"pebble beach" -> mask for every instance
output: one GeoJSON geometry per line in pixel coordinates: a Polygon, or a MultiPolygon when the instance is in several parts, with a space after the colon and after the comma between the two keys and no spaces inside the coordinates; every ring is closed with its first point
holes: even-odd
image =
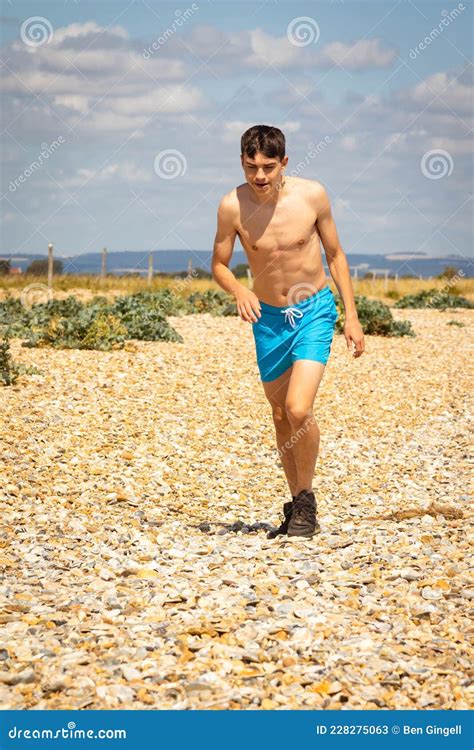
{"type": "Polygon", "coordinates": [[[397,338],[366,336],[366,354],[354,361],[338,334],[313,409],[322,434],[313,485],[321,530],[310,540],[265,536],[281,519],[282,503],[291,499],[276,448],[271,412],[259,380],[250,325],[235,317],[217,317],[207,314],[168,318],[185,343],[130,341],[119,351],[27,349],[15,338],[11,345],[13,358],[42,372],[21,376],[16,385],[0,389],[3,452],[0,473],[0,709],[469,709],[473,706],[472,598],[472,517],[469,472],[473,310],[393,309],[395,320],[411,320],[416,336],[397,338]]]}

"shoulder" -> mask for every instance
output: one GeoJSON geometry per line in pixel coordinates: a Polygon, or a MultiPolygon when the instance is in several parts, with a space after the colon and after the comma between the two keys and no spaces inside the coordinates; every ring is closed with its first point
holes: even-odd
{"type": "Polygon", "coordinates": [[[232,217],[237,215],[238,205],[238,196],[237,194],[238,188],[235,188],[222,197],[219,204],[218,209],[219,214],[226,218],[232,217]]]}
{"type": "Polygon", "coordinates": [[[299,181],[295,188],[299,193],[299,194],[316,213],[318,217],[322,217],[330,211],[330,203],[327,191],[324,185],[320,182],[316,180],[297,178],[292,178],[299,181]]]}
{"type": "Polygon", "coordinates": [[[312,202],[321,202],[327,200],[327,192],[323,184],[316,180],[300,178],[301,177],[292,177],[295,187],[296,192],[297,191],[308,200],[312,202]]]}

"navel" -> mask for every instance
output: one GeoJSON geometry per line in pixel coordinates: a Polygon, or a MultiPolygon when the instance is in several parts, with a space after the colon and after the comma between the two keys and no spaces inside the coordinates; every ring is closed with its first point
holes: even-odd
{"type": "Polygon", "coordinates": [[[305,241],[304,239],[300,239],[297,244],[299,245],[303,245],[305,241]]]}
{"type": "Polygon", "coordinates": [[[258,250],[258,246],[256,245],[252,245],[252,249],[256,251],[258,250]]]}

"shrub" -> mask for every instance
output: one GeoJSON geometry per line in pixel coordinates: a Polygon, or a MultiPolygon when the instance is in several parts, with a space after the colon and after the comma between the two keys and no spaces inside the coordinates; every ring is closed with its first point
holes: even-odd
{"type": "MultiPolygon", "coordinates": [[[[48,271],[48,259],[38,259],[31,261],[26,270],[26,273],[39,276],[47,275],[48,271]]],[[[61,274],[63,271],[63,262],[57,259],[53,259],[53,275],[61,274]]]]}
{"type": "Polygon", "coordinates": [[[39,369],[35,367],[13,362],[10,350],[10,345],[9,336],[7,333],[1,341],[0,339],[0,383],[5,386],[11,385],[15,384],[20,374],[31,374],[42,373],[39,369]]]}
{"type": "Polygon", "coordinates": [[[123,297],[118,297],[110,305],[104,296],[97,296],[87,303],[82,303],[72,295],[64,300],[51,300],[46,303],[34,305],[28,310],[17,300],[8,300],[0,304],[0,328],[8,327],[14,335],[25,338],[24,347],[51,346],[58,348],[80,348],[106,350],[122,347],[126,339],[178,341],[183,342],[182,337],[169,325],[165,312],[182,311],[187,303],[166,290],[156,293],[143,292],[123,297]]]}
{"type": "Polygon", "coordinates": [[[10,346],[8,338],[6,337],[0,341],[0,382],[4,385],[11,385],[15,383],[19,374],[17,366],[13,363],[9,346],[10,346]]]}
{"type": "Polygon", "coordinates": [[[217,290],[208,290],[204,292],[195,292],[188,297],[187,304],[187,313],[210,313],[214,315],[220,316],[237,315],[237,307],[232,297],[223,291],[217,290]]]}
{"type": "MultiPolygon", "coordinates": [[[[385,304],[377,300],[371,300],[364,296],[355,296],[355,302],[359,321],[362,327],[364,334],[370,335],[393,336],[415,336],[410,321],[394,321],[390,308],[385,304]]],[[[345,317],[341,301],[337,300],[340,314],[335,329],[342,333],[345,317]]]]}
{"type": "Polygon", "coordinates": [[[394,308],[411,308],[415,309],[428,308],[433,308],[443,310],[447,308],[474,308],[474,303],[463,297],[448,292],[443,290],[438,290],[434,288],[414,294],[405,296],[396,302],[394,308]]]}

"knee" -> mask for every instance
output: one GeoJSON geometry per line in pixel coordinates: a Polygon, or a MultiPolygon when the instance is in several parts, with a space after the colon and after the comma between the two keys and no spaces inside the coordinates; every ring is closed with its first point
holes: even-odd
{"type": "Polygon", "coordinates": [[[296,403],[286,403],[285,409],[287,417],[293,428],[297,428],[303,426],[313,415],[312,410],[305,408],[301,405],[296,403]]]}
{"type": "Polygon", "coordinates": [[[284,407],[280,405],[276,406],[272,406],[272,414],[274,423],[277,429],[279,427],[284,427],[290,425],[289,421],[288,416],[284,407]]]}

